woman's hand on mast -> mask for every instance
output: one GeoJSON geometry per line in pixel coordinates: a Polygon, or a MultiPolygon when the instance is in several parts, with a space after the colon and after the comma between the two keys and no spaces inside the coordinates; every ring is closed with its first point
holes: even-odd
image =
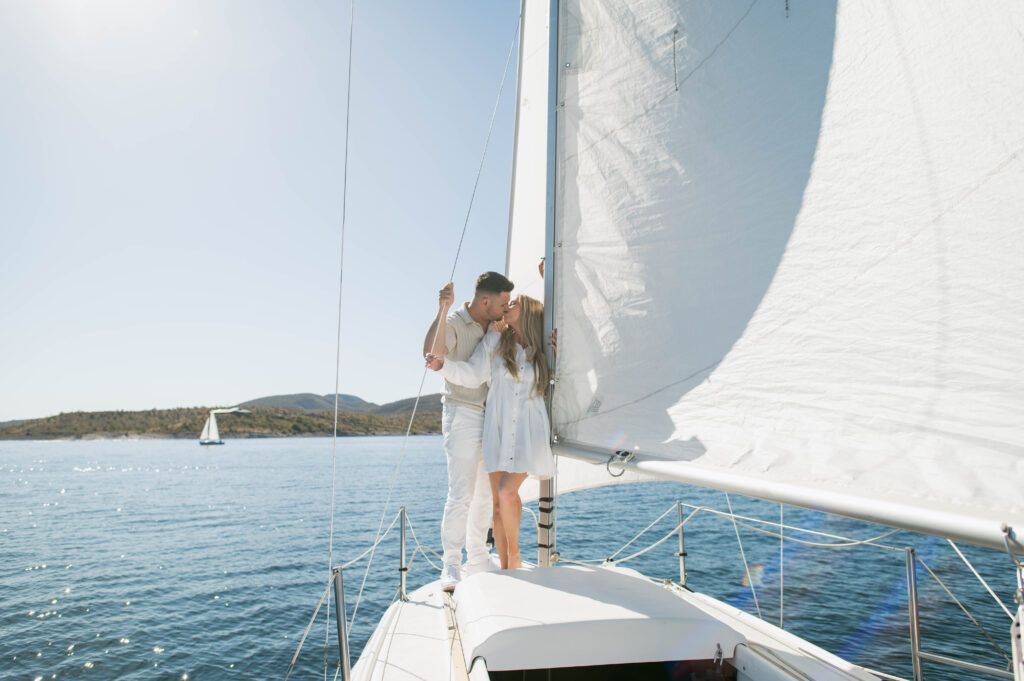
{"type": "Polygon", "coordinates": [[[444,363],[444,357],[438,356],[432,354],[428,354],[426,357],[426,366],[434,371],[439,371],[443,367],[444,363]]]}
{"type": "Polygon", "coordinates": [[[553,353],[557,353],[557,329],[553,329],[551,334],[549,337],[549,341],[548,345],[552,348],[553,353]]]}

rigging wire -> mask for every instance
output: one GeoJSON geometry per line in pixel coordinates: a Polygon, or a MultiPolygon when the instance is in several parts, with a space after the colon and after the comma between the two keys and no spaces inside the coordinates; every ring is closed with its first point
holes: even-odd
{"type": "Polygon", "coordinates": [[[988,632],[956,597],[952,592],[921,558],[915,552],[914,556],[919,563],[923,566],[942,588],[956,604],[967,616],[1006,660],[1012,663],[1010,656],[1004,651],[988,632]]]}
{"type": "Polygon", "coordinates": [[[1012,621],[1014,616],[1011,612],[999,598],[985,580],[981,576],[970,562],[964,555],[956,544],[949,538],[948,542],[963,561],[992,597],[1012,621]]]}
{"type": "MultiPolygon", "coordinates": [[[[473,189],[449,280],[453,279],[467,229],[479,181],[483,168],[498,109],[508,73],[514,48],[518,38],[521,18],[517,16],[516,25],[499,88],[473,189]]],[[[398,474],[404,457],[426,378],[428,369],[424,367],[418,391],[413,406],[401,451],[394,468],[376,536],[379,537],[389,506],[398,474]]],[[[375,538],[349,623],[349,630],[354,624],[358,610],[372,564],[377,543],[375,538]]],[[[431,348],[438,337],[436,328],[431,348]]]]}
{"type": "MultiPolygon", "coordinates": [[[[343,296],[345,235],[347,220],[347,188],[350,134],[352,75],[352,63],[354,36],[354,12],[355,0],[350,0],[350,23],[346,91],[346,106],[343,163],[342,190],[341,242],[339,258],[339,277],[336,342],[336,356],[332,442],[332,462],[329,543],[329,573],[333,580],[333,542],[336,495],[337,443],[338,429],[341,349],[342,307],[343,296]]],[[[324,669],[324,677],[326,681],[330,630],[330,592],[327,596],[328,604],[325,626],[324,669]]],[[[340,613],[343,618],[346,613],[340,613]]]]}
{"type": "Polygon", "coordinates": [[[725,493],[730,515],[733,515],[733,524],[737,539],[742,559],[744,564],[745,574],[749,583],[755,606],[759,618],[763,619],[757,598],[754,580],[751,575],[740,536],[737,523],[734,515],[729,493],[725,493]]]}
{"type": "Polygon", "coordinates": [[[294,667],[300,653],[303,645],[315,621],[324,602],[328,598],[333,582],[333,574],[319,600],[312,616],[299,642],[298,646],[289,666],[284,679],[287,681],[294,667]]]}
{"type": "Polygon", "coordinates": [[[779,539],[780,543],[779,578],[780,582],[779,587],[780,600],[779,609],[779,628],[783,628],[784,600],[784,544],[785,540],[784,533],[784,505],[780,503],[779,539]]]}

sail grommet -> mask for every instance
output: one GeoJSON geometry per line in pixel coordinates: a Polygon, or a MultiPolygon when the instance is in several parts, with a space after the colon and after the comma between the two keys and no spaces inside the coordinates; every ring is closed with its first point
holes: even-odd
{"type": "Polygon", "coordinates": [[[620,477],[625,473],[626,465],[632,461],[635,457],[635,453],[627,450],[619,450],[611,454],[606,464],[606,469],[609,475],[613,477],[620,477]],[[618,473],[613,473],[611,467],[614,462],[621,467],[618,473]]]}

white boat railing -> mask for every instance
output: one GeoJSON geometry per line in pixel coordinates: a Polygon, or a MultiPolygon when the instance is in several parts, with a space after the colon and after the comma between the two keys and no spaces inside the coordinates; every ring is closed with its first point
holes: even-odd
{"type": "Polygon", "coordinates": [[[294,668],[305,642],[332,587],[335,594],[335,617],[337,621],[337,632],[339,648],[339,658],[335,678],[341,677],[345,681],[349,681],[351,677],[351,656],[348,635],[354,625],[355,611],[352,620],[347,620],[343,581],[343,571],[359,562],[371,554],[384,540],[397,523],[400,527],[399,588],[395,598],[407,602],[407,575],[417,554],[421,555],[432,568],[440,572],[441,568],[432,561],[428,555],[432,553],[440,560],[440,555],[437,551],[420,543],[411,520],[408,516],[406,507],[402,506],[389,525],[372,545],[359,555],[343,564],[331,567],[331,575],[296,649],[284,678],[287,681],[294,668]],[[406,539],[407,527],[416,547],[407,562],[406,539]]]}
{"type": "MultiPolygon", "coordinates": [[[[901,531],[896,529],[868,539],[855,539],[833,534],[740,515],[705,506],[694,506],[678,501],[608,558],[574,560],[555,553],[555,560],[575,564],[621,564],[645,554],[674,537],[678,537],[680,566],[679,585],[685,587],[687,579],[685,560],[684,527],[700,513],[709,513],[729,520],[748,529],[786,541],[823,548],[845,548],[862,545],[893,551],[900,551],[905,554],[911,655],[914,681],[924,681],[924,676],[921,667],[922,660],[1006,679],[1015,679],[1013,672],[925,651],[921,648],[917,592],[916,563],[920,563],[939,585],[999,652],[1006,657],[994,639],[953,593],[911,547],[899,547],[882,543],[880,541],[901,531]],[[677,510],[678,522],[676,526],[649,545],[621,558],[617,557],[673,511],[677,510]],[[835,541],[811,541],[793,536],[785,531],[797,532],[835,541]],[[684,519],[683,507],[692,509],[684,519]],[[777,528],[773,531],[764,527],[777,528]]],[[[950,542],[957,553],[1005,612],[1006,608],[954,543],[950,542]]],[[[869,669],[870,673],[895,681],[909,681],[900,677],[869,669]]],[[[749,569],[744,566],[752,591],[754,587],[749,569]]]]}
{"type": "MultiPolygon", "coordinates": [[[[674,538],[678,539],[679,586],[686,588],[687,576],[684,532],[687,524],[701,513],[712,514],[754,531],[786,541],[823,548],[845,548],[864,545],[886,550],[903,552],[905,556],[911,655],[914,681],[923,681],[922,660],[1001,678],[1014,679],[1013,672],[925,651],[921,648],[916,570],[916,564],[920,563],[936,582],[1005,658],[1005,654],[995,640],[913,548],[893,546],[880,541],[901,530],[894,530],[866,539],[855,539],[830,533],[749,517],[704,506],[694,506],[678,501],[607,558],[572,559],[553,552],[553,561],[583,565],[619,565],[643,555],[674,538]],[[677,515],[677,524],[650,544],[625,556],[620,556],[674,511],[677,515]],[[796,533],[812,536],[815,540],[799,538],[796,533]],[[684,517],[684,507],[690,510],[684,517]]],[[[429,557],[430,552],[440,559],[437,551],[420,543],[404,505],[375,543],[358,556],[338,566],[332,567],[331,575],[291,661],[285,679],[291,674],[308,634],[332,588],[334,589],[339,655],[336,676],[348,681],[351,673],[348,634],[355,622],[346,620],[343,581],[343,570],[366,558],[389,534],[396,524],[400,526],[399,583],[395,599],[407,601],[407,577],[412,562],[419,553],[436,570],[441,570],[429,557]],[[407,528],[416,548],[407,561],[407,528]]],[[[956,551],[1004,610],[1003,605],[962,553],[956,551]]],[[[912,681],[877,670],[864,668],[870,673],[891,681],[912,681]]],[[[538,525],[537,515],[528,507],[523,507],[538,525]]]]}

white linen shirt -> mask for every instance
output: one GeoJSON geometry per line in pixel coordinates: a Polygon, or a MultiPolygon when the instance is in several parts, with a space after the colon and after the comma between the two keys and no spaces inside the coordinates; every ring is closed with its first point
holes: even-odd
{"type": "MultiPolygon", "coordinates": [[[[469,359],[484,335],[486,330],[470,316],[467,305],[465,304],[449,313],[446,319],[446,357],[459,361],[463,361],[469,359]]],[[[446,405],[460,405],[483,411],[487,392],[487,388],[483,386],[466,387],[452,384],[446,380],[442,387],[442,402],[446,405]]]]}
{"type": "Polygon", "coordinates": [[[489,383],[484,415],[483,434],[483,459],[485,471],[489,473],[499,471],[525,473],[543,478],[555,476],[555,466],[549,442],[550,427],[543,395],[535,395],[533,362],[526,361],[525,349],[517,345],[518,381],[509,372],[497,350],[500,335],[492,330],[486,334],[467,361],[455,361],[446,359],[439,373],[450,382],[472,388],[489,383]]]}

